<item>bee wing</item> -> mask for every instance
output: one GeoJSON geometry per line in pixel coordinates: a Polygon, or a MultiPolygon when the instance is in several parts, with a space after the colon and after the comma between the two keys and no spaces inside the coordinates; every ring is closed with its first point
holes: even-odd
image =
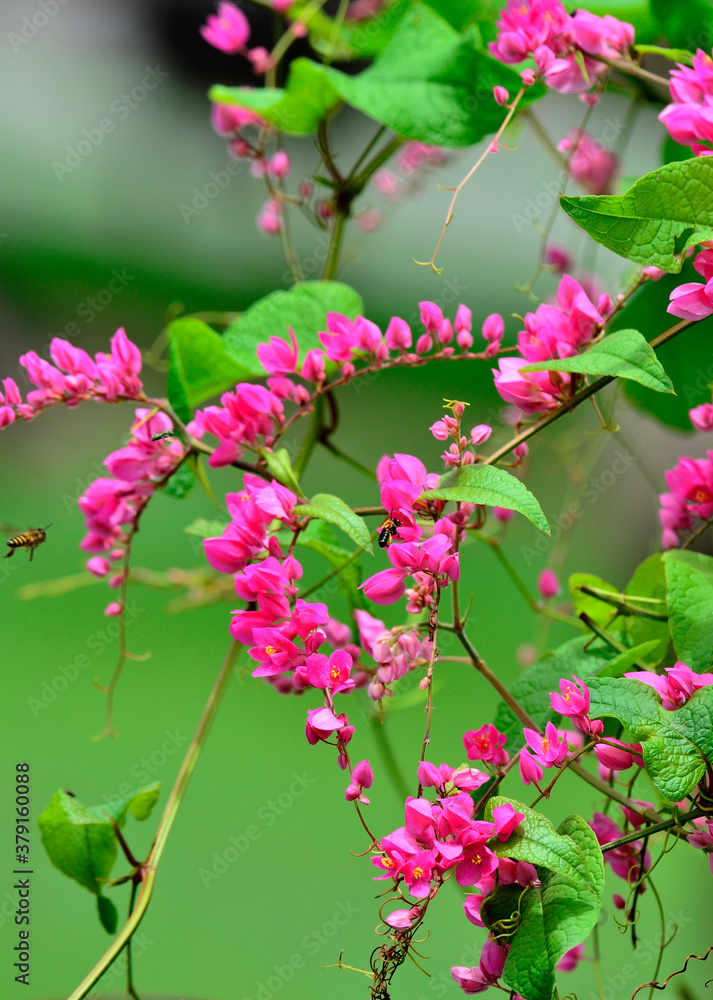
{"type": "Polygon", "coordinates": [[[15,525],[7,523],[0,523],[0,532],[4,534],[12,535],[16,534],[21,533],[21,529],[15,525]]]}

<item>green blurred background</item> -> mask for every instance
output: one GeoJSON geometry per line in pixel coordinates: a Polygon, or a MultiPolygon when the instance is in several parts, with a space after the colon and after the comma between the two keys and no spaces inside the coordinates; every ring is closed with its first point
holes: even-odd
{"type": "MultiPolygon", "coordinates": [[[[239,310],[286,281],[278,244],[254,230],[262,192],[245,171],[187,223],[179,211],[227,162],[226,146],[209,128],[206,85],[245,81],[244,66],[209,49],[196,32],[212,4],[174,0],[149,4],[67,0],[21,43],[23,23],[41,8],[24,0],[7,0],[1,12],[4,57],[0,65],[3,122],[0,260],[0,373],[21,379],[16,358],[25,350],[45,351],[51,337],[72,331],[74,344],[101,351],[119,324],[145,350],[155,341],[170,308],[239,310]],[[153,68],[169,74],[67,175],[52,168],[153,68]],[[122,291],[106,295],[114,271],[123,276],[122,291]]],[[[156,779],[164,786],[157,811],[145,825],[130,820],[124,832],[136,856],[143,855],[228,643],[229,604],[173,615],[166,612],[167,595],[137,586],[130,591],[129,648],[152,657],[127,664],[116,697],[117,739],[91,740],[103,727],[104,700],[91,681],[108,682],[118,652],[103,582],[53,598],[23,599],[22,587],[82,571],[82,522],[75,501],[128,432],[130,410],[86,406],[77,411],[53,411],[0,435],[1,520],[22,526],[54,523],[31,565],[23,552],[1,565],[3,747],[0,892],[0,998],[66,997],[108,946],[89,894],[52,868],[33,834],[32,975],[29,989],[13,981],[11,785],[16,761],[31,763],[33,820],[60,786],[92,805],[156,779]],[[72,678],[55,699],[38,708],[47,686],[60,676],[72,678]]],[[[138,993],[227,1000],[367,995],[364,976],[331,968],[344,948],[344,963],[366,967],[379,917],[370,862],[350,856],[369,847],[343,792],[345,781],[329,748],[308,746],[303,736],[305,711],[316,699],[282,698],[240,666],[225,699],[165,852],[152,902],[137,939],[135,970],[138,993]]],[[[474,158],[471,150],[426,178],[419,199],[388,209],[376,234],[352,234],[341,277],[359,289],[371,318],[384,325],[394,313],[416,322],[418,300],[435,299],[451,317],[459,300],[472,307],[477,325],[492,311],[523,314],[531,304],[513,288],[533,271],[540,241],[527,206],[546,205],[534,222],[544,224],[559,171],[527,124],[510,137],[521,149],[491,157],[463,194],[441,256],[442,276],[414,266],[411,258],[428,256],[440,230],[448,196],[435,186],[457,183],[474,158]]],[[[531,587],[543,567],[594,572],[623,586],[637,563],[659,545],[655,496],[678,453],[700,454],[706,442],[661,427],[625,404],[617,413],[621,435],[602,434],[591,410],[566,420],[533,447],[526,479],[554,525],[572,502],[579,501],[586,514],[548,543],[521,517],[508,526],[507,551],[531,587]],[[618,448],[633,456],[625,474],[610,472],[618,448]]],[[[341,395],[340,447],[372,467],[385,452],[415,452],[436,471],[440,452],[427,427],[442,414],[442,397],[466,399],[472,424],[496,420],[501,409],[486,365],[440,365],[411,372],[391,372],[341,395]]],[[[464,592],[474,592],[471,632],[482,655],[506,682],[517,676],[522,643],[544,648],[570,635],[535,620],[485,547],[473,545],[464,554],[464,592]]],[[[450,964],[475,964],[484,935],[465,920],[457,890],[447,886],[433,906],[430,939],[421,946],[431,979],[409,963],[398,974],[392,995],[415,1000],[461,995],[448,974],[450,964]]],[[[664,974],[710,942],[710,877],[704,856],[680,849],[658,869],[668,934],[680,927],[664,958],[664,974]]],[[[446,663],[438,671],[430,760],[462,761],[462,732],[491,720],[497,700],[477,676],[446,663]]],[[[196,517],[216,514],[199,490],[182,502],[158,495],[146,514],[135,547],[135,565],[156,569],[201,566],[202,554],[182,528],[196,517]]],[[[643,901],[637,954],[606,913],[601,926],[606,1000],[622,1000],[653,975],[657,921],[647,893],[643,901]]],[[[357,727],[353,753],[372,759],[377,775],[368,812],[373,829],[383,835],[404,822],[400,799],[384,773],[366,697],[359,692],[343,705],[357,727]]],[[[661,130],[647,107],[632,120],[624,100],[615,97],[595,110],[589,129],[597,137],[610,120],[625,122],[620,135],[632,177],[659,165],[661,130]]],[[[388,715],[387,738],[411,788],[425,723],[422,704],[410,697],[388,715]]],[[[356,505],[378,502],[374,483],[319,452],[303,482],[308,491],[335,491],[356,505]]],[[[555,237],[570,246],[581,270],[597,269],[612,292],[626,269],[616,257],[592,249],[572,226],[560,219],[555,237]]],[[[581,119],[578,101],[552,97],[537,113],[554,142],[581,119]]],[[[565,777],[547,811],[556,821],[572,810],[591,813],[590,795],[565,777]]],[[[335,142],[348,160],[372,133],[372,124],[344,115],[335,128],[335,142]]],[[[582,1000],[596,996],[591,964],[561,981],[582,1000]]],[[[311,141],[288,145],[300,177],[315,161],[311,141]]],[[[125,979],[115,965],[94,994],[120,994],[125,979]]],[[[299,251],[304,261],[320,250],[312,231],[297,228],[299,251]]],[[[699,996],[706,974],[699,965],[685,977],[691,996],[699,996]]],[[[234,473],[213,476],[217,495],[238,487],[234,473]]],[[[123,914],[129,901],[125,887],[111,894],[123,914]]],[[[366,192],[361,206],[384,208],[375,192],[366,192]]],[[[147,384],[161,393],[162,375],[146,371],[147,384]]],[[[545,275],[537,292],[551,295],[556,280],[545,275]]],[[[385,568],[385,555],[378,552],[365,572],[385,568]]],[[[706,369],[712,352],[705,346],[696,362],[706,369]]],[[[524,790],[514,779],[505,790],[518,797],[524,790]]],[[[398,621],[396,609],[383,609],[387,623],[398,621]]],[[[608,895],[620,888],[609,872],[608,895]]]]}

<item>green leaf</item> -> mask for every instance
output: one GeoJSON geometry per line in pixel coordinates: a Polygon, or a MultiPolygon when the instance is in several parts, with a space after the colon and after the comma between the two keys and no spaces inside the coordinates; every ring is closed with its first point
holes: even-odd
{"type": "Polygon", "coordinates": [[[114,830],[106,815],[100,818],[96,812],[83,806],[79,800],[63,791],[58,791],[53,797],[50,804],[41,814],[38,819],[43,844],[52,864],[65,874],[93,893],[100,895],[116,860],[117,844],[114,830]]]}
{"type": "Polygon", "coordinates": [[[579,616],[584,613],[597,624],[606,627],[616,615],[616,609],[611,605],[591,595],[583,593],[580,588],[584,586],[614,594],[619,594],[618,589],[599,577],[592,574],[577,573],[570,576],[568,584],[569,592],[573,602],[575,615],[579,616]]]}
{"type": "Polygon", "coordinates": [[[368,606],[362,592],[358,589],[362,581],[362,570],[360,560],[352,558],[353,554],[337,544],[334,534],[326,521],[316,519],[310,521],[306,529],[298,535],[297,544],[314,551],[325,559],[334,570],[339,570],[334,579],[347,600],[352,611],[356,608],[364,609],[368,606]]]}
{"type": "Polygon", "coordinates": [[[341,498],[328,494],[316,494],[308,503],[297,505],[293,510],[299,515],[323,520],[336,525],[361,547],[373,554],[369,530],[363,518],[355,513],[341,498]]]}
{"type": "Polygon", "coordinates": [[[118,912],[113,902],[108,898],[100,894],[97,897],[97,908],[100,921],[105,930],[111,935],[115,934],[118,923],[118,912]]]}
{"type": "Polygon", "coordinates": [[[162,489],[163,493],[168,496],[178,499],[182,499],[188,495],[192,489],[195,483],[195,476],[190,464],[186,461],[171,475],[162,489]]]}
{"type": "Polygon", "coordinates": [[[264,460],[268,470],[275,479],[287,487],[299,497],[303,495],[301,488],[296,478],[290,461],[289,454],[285,447],[274,452],[259,449],[259,456],[264,460]]]}
{"type": "Polygon", "coordinates": [[[560,197],[562,207],[592,238],[621,256],[640,264],[651,265],[676,273],[681,270],[685,250],[696,243],[713,237],[713,165],[707,156],[667,164],[637,180],[623,196],[608,196],[560,197]]]}
{"type": "Polygon", "coordinates": [[[506,471],[497,467],[481,465],[471,465],[453,470],[440,477],[437,489],[425,491],[420,498],[449,500],[500,507],[516,510],[523,514],[542,531],[549,533],[549,525],[538,501],[522,482],[506,471]]]}
{"type": "MultiPolygon", "coordinates": [[[[659,553],[646,559],[636,570],[624,592],[629,602],[634,605],[658,613],[667,613],[666,595],[667,591],[664,563],[659,553]]],[[[638,647],[642,644],[649,647],[639,658],[648,665],[654,666],[666,656],[671,640],[668,623],[638,616],[631,616],[623,619],[624,630],[632,645],[638,647]]]]}
{"type": "Polygon", "coordinates": [[[221,536],[227,526],[228,522],[215,520],[210,520],[203,518],[198,518],[184,528],[184,533],[201,538],[211,538],[221,536]]]}
{"type": "Polygon", "coordinates": [[[653,653],[657,649],[659,645],[658,641],[654,639],[640,644],[619,654],[606,666],[598,672],[597,676],[602,677],[619,677],[623,676],[625,672],[630,671],[635,663],[639,661],[646,662],[646,657],[653,653]]]}
{"type": "Polygon", "coordinates": [[[525,366],[520,370],[526,372],[548,370],[554,370],[601,376],[611,376],[632,380],[658,392],[674,393],[673,386],[648,342],[636,329],[618,331],[607,336],[580,355],[563,359],[550,359],[525,366]]]}
{"type": "Polygon", "coordinates": [[[709,35],[713,27],[713,5],[707,0],[686,0],[685,4],[676,3],[669,0],[651,0],[651,9],[661,33],[675,46],[684,46],[695,49],[701,47],[698,41],[703,34],[709,35]]]}
{"type": "Polygon", "coordinates": [[[697,672],[707,671],[713,659],[713,557],[685,550],[671,550],[663,556],[668,590],[667,597],[670,617],[669,622],[677,658],[697,672]]]}
{"type": "Polygon", "coordinates": [[[139,820],[147,819],[159,795],[160,783],[153,783],[130,796],[92,807],[86,807],[74,796],[61,790],[54,795],[49,806],[37,818],[43,844],[52,864],[65,874],[99,897],[114,865],[117,852],[117,840],[110,816],[114,819],[119,827],[123,827],[128,811],[139,820]]]}
{"type": "Polygon", "coordinates": [[[326,317],[328,312],[342,313],[353,319],[364,311],[364,305],[360,296],[347,284],[329,281],[313,281],[297,284],[289,290],[278,290],[257,301],[237,320],[228,327],[223,335],[226,352],[255,376],[264,377],[265,371],[255,355],[258,345],[269,341],[270,335],[288,340],[288,327],[292,328],[299,346],[300,363],[309,349],[322,347],[317,334],[326,330],[326,317]]]}
{"type": "MultiPolygon", "coordinates": [[[[338,35],[337,56],[341,53],[344,58],[369,58],[381,55],[391,41],[400,23],[413,6],[412,0],[394,0],[383,8],[375,16],[356,21],[345,19],[338,35]]],[[[334,32],[330,32],[321,43],[316,44],[311,32],[310,40],[316,51],[321,54],[329,54],[332,50],[334,32]]]]}
{"type": "MultiPolygon", "coordinates": [[[[637,44],[635,47],[638,54],[643,55],[649,54],[660,56],[669,60],[682,63],[688,66],[693,66],[693,55],[689,50],[683,49],[674,49],[657,45],[641,45],[637,44]]],[[[682,159],[690,157],[690,148],[688,148],[689,156],[678,158],[682,159]]]]}
{"type": "MultiPolygon", "coordinates": [[[[713,316],[695,324],[675,338],[657,347],[657,355],[671,380],[678,395],[652,393],[636,383],[628,380],[623,383],[625,394],[639,407],[653,414],[664,423],[690,432],[692,428],[687,412],[692,407],[711,400],[711,393],[708,387],[713,380],[713,367],[710,356],[710,344],[713,339],[713,316]]],[[[653,338],[671,326],[672,316],[666,312],[671,291],[681,283],[702,280],[689,259],[685,264],[679,276],[665,275],[657,282],[650,281],[632,297],[619,315],[614,318],[613,329],[634,327],[646,331],[648,337],[653,338]]]]}
{"type": "MultiPolygon", "coordinates": [[[[517,676],[510,686],[511,693],[542,730],[549,721],[558,722],[561,716],[552,709],[549,696],[550,692],[558,692],[560,679],[570,679],[573,674],[583,679],[597,673],[614,659],[616,652],[603,644],[591,642],[591,636],[582,635],[568,641],[553,652],[547,654],[526,670],[517,676]]],[[[493,722],[498,730],[508,736],[506,748],[512,757],[525,743],[522,723],[505,702],[499,702],[493,722]]]]}
{"type": "Polygon", "coordinates": [[[252,371],[238,363],[227,352],[223,339],[207,324],[197,319],[184,318],[172,321],[167,328],[169,358],[168,391],[169,401],[180,418],[185,422],[189,421],[193,409],[207,399],[235,386],[238,382],[251,379],[252,371]]]}
{"type": "Polygon", "coordinates": [[[130,813],[139,821],[145,821],[150,815],[158,799],[160,791],[160,783],[156,782],[143,788],[132,797],[126,801],[126,811],[130,813]]]}
{"type": "MultiPolygon", "coordinates": [[[[415,3],[400,22],[389,44],[373,65],[353,77],[332,68],[322,69],[340,96],[349,104],[390,128],[403,138],[449,147],[469,146],[497,130],[503,119],[502,110],[491,97],[494,84],[504,85],[514,95],[521,88],[521,80],[515,72],[476,47],[474,32],[462,36],[442,17],[429,7],[415,3]]],[[[527,91],[521,107],[541,97],[544,92],[539,84],[527,91]]]]}
{"type": "Polygon", "coordinates": [[[494,935],[511,944],[503,974],[505,984],[530,1000],[552,1000],[555,989],[555,966],[564,953],[585,939],[596,924],[601,909],[604,881],[603,856],[594,832],[580,816],[572,815],[566,818],[556,830],[545,817],[517,801],[494,796],[487,803],[485,817],[490,821],[494,806],[509,804],[517,811],[525,814],[525,818],[506,842],[490,845],[497,855],[536,864],[542,885],[524,890],[516,885],[501,886],[488,896],[482,907],[483,918],[494,935]],[[513,932],[510,917],[518,911],[519,920],[513,932]]]}
{"type": "Polygon", "coordinates": [[[285,88],[260,88],[213,86],[208,93],[212,102],[249,108],[280,132],[295,135],[307,135],[316,132],[321,121],[339,102],[339,95],[332,85],[328,75],[322,72],[320,66],[301,56],[291,63],[285,88]]]}
{"type": "Polygon", "coordinates": [[[618,719],[635,740],[641,743],[646,770],[654,784],[665,797],[676,803],[691,792],[713,762],[713,686],[697,690],[686,704],[674,711],[663,710],[660,698],[650,686],[634,679],[592,678],[588,683],[590,694],[590,715],[595,718],[609,716],[618,719]]]}

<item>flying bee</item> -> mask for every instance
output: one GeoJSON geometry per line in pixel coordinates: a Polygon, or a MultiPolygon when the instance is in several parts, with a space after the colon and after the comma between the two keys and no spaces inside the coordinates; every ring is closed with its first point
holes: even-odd
{"type": "Polygon", "coordinates": [[[393,538],[399,538],[398,529],[402,526],[402,522],[393,517],[393,508],[390,514],[379,528],[378,543],[381,548],[387,548],[393,538]]]}
{"type": "MultiPolygon", "coordinates": [[[[6,542],[9,549],[5,554],[4,558],[8,558],[12,556],[16,548],[27,548],[29,551],[29,561],[32,561],[34,549],[46,540],[46,529],[52,526],[51,524],[43,528],[30,528],[25,532],[16,534],[6,542]]],[[[4,526],[5,530],[14,531],[15,529],[4,526]]]]}

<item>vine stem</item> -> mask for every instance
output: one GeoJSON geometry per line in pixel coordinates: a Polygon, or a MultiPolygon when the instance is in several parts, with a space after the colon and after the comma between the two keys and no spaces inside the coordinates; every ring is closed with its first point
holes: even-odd
{"type": "Polygon", "coordinates": [[[432,257],[429,261],[418,261],[414,259],[414,263],[420,266],[430,266],[435,274],[440,274],[443,269],[436,268],[435,261],[445,237],[447,229],[452,220],[456,201],[461,191],[488,155],[497,144],[501,136],[509,124],[516,111],[527,89],[524,85],[509,106],[508,113],[495,135],[476,162],[455,188],[447,189],[452,190],[453,194],[442,230],[432,257]]]}
{"type": "Polygon", "coordinates": [[[142,878],[135,906],[122,930],[104,955],[67,1000],[82,1000],[116,959],[135,933],[148,907],[154,888],[158,866],[179,809],[232,675],[235,662],[240,646],[234,639],[230,645],[204,709],[194,737],[183,761],[165,808],[146,862],[141,866],[142,878]]]}

